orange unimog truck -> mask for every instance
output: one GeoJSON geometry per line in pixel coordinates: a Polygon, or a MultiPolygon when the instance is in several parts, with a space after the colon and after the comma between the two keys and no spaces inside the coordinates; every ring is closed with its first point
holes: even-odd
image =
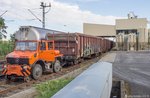
{"type": "Polygon", "coordinates": [[[16,42],[15,43],[15,47],[14,51],[10,53],[6,56],[6,60],[7,64],[5,65],[4,66],[4,70],[3,68],[2,74],[5,75],[6,79],[9,80],[14,79],[20,77],[26,80],[27,80],[31,77],[36,80],[37,79],[41,76],[43,72],[57,72],[61,70],[62,66],[62,57],[63,55],[57,50],[55,50],[55,47],[54,40],[48,40],[47,38],[47,34],[52,34],[52,38],[53,37],[53,33],[59,33],[61,32],[46,29],[30,26],[22,26],[15,34],[15,38],[16,42]]]}

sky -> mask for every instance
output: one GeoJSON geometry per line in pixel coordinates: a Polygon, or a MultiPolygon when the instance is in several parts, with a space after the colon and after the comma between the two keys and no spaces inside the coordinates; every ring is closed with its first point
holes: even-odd
{"type": "MultiPolygon", "coordinates": [[[[150,1],[148,0],[0,0],[0,16],[5,10],[9,11],[2,16],[6,21],[8,36],[18,30],[20,26],[25,26],[30,25],[40,27],[42,26],[41,22],[36,19],[35,18],[28,10],[29,8],[38,18],[42,19],[42,9],[40,9],[40,2],[44,2],[48,4],[51,3],[51,7],[50,11],[46,14],[46,28],[54,30],[69,32],[83,32],[83,23],[105,24],[115,25],[115,19],[126,18],[127,18],[127,14],[131,11],[132,11],[141,18],[147,18],[149,21],[150,17],[149,13],[150,5],[149,7],[150,1]]],[[[48,10],[48,9],[49,8],[45,9],[48,10]]],[[[9,38],[10,37],[6,38],[9,39],[9,38]]]]}

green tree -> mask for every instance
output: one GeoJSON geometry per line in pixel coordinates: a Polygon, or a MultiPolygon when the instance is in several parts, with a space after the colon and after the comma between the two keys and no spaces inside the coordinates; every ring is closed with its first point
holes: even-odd
{"type": "Polygon", "coordinates": [[[0,42],[2,39],[2,35],[0,33],[0,42]]]}
{"type": "Polygon", "coordinates": [[[9,48],[10,52],[11,51],[14,49],[15,45],[15,32],[14,34],[10,34],[10,35],[9,48]]]}
{"type": "Polygon", "coordinates": [[[14,34],[10,34],[10,40],[11,42],[15,42],[15,32],[14,34]]]}
{"type": "Polygon", "coordinates": [[[5,21],[1,16],[0,18],[0,35],[2,39],[2,37],[6,38],[6,33],[7,35],[6,29],[7,27],[5,25],[5,21]]]}

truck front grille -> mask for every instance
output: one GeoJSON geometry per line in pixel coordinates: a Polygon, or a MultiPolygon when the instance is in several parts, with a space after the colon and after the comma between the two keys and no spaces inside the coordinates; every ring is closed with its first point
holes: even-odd
{"type": "Polygon", "coordinates": [[[17,64],[21,65],[25,64],[29,65],[29,58],[5,58],[7,59],[7,63],[12,64],[17,64]]]}

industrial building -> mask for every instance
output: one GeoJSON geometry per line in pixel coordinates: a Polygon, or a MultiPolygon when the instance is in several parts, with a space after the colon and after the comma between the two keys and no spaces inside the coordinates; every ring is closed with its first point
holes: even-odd
{"type": "Polygon", "coordinates": [[[84,23],[83,26],[83,31],[85,34],[97,36],[104,37],[112,37],[116,38],[116,46],[117,50],[131,51],[136,50],[148,50],[149,48],[150,40],[149,42],[150,30],[148,28],[148,22],[147,18],[138,18],[138,17],[133,14],[135,13],[129,13],[127,19],[116,19],[115,21],[115,25],[110,25],[96,24],[84,23]]]}

